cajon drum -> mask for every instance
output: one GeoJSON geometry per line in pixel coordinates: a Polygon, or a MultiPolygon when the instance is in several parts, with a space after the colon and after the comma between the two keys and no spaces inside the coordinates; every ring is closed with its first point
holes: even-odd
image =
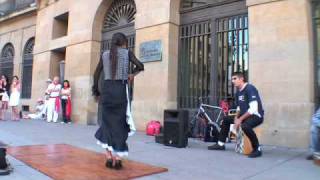
{"type": "MultiPolygon", "coordinates": [[[[235,151],[242,154],[247,155],[251,153],[253,149],[251,143],[249,139],[245,134],[241,128],[241,126],[237,132],[236,143],[235,151]]],[[[259,140],[259,136],[261,135],[261,129],[260,127],[256,127],[255,129],[254,127],[254,132],[255,132],[259,140]]]]}

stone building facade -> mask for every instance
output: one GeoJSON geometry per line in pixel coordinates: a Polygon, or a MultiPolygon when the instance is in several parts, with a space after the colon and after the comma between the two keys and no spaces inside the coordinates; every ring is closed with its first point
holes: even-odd
{"type": "MultiPolygon", "coordinates": [[[[73,109],[72,119],[81,124],[96,124],[97,105],[91,95],[92,75],[99,60],[101,49],[107,49],[112,32],[125,32],[131,41],[130,47],[139,59],[142,44],[156,40],[161,41],[161,59],[144,63],[145,71],[135,78],[134,91],[133,107],[134,117],[139,130],[144,130],[147,122],[153,119],[163,121],[163,109],[187,108],[191,109],[197,106],[199,97],[208,97],[213,104],[224,98],[232,97],[234,90],[230,83],[230,75],[232,71],[241,70],[247,74],[250,82],[256,85],[261,94],[266,113],[261,139],[263,144],[268,144],[299,147],[308,147],[310,118],[319,100],[317,91],[319,78],[315,75],[319,72],[315,65],[317,57],[316,25],[313,17],[317,1],[305,0],[200,0],[189,1],[181,0],[76,0],[39,0],[30,2],[28,7],[4,13],[0,17],[0,51],[9,43],[14,47],[13,66],[13,73],[24,78],[23,67],[24,47],[29,40],[34,38],[33,56],[30,97],[22,99],[22,106],[32,105],[37,98],[42,96],[46,87],[45,80],[59,74],[72,83],[73,109]]],[[[0,12],[8,6],[7,1],[1,0],[0,12]]]]}

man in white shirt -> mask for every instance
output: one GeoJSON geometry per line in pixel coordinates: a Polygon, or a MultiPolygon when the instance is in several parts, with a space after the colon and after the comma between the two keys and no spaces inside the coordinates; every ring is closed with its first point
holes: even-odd
{"type": "Polygon", "coordinates": [[[59,84],[59,77],[57,76],[55,76],[52,83],[50,84],[49,85],[46,91],[46,92],[49,96],[49,99],[47,103],[47,122],[51,122],[52,121],[56,123],[58,119],[58,113],[60,106],[60,96],[61,84],[59,84]]]}

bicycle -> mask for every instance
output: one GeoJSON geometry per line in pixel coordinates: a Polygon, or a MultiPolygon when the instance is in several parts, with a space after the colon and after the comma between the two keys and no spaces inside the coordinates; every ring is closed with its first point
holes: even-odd
{"type": "MultiPolygon", "coordinates": [[[[191,124],[196,128],[196,123],[198,123],[198,121],[203,121],[203,119],[206,121],[204,126],[206,127],[203,130],[206,137],[206,135],[211,139],[207,141],[217,141],[218,135],[218,134],[221,130],[221,124],[224,116],[231,116],[235,115],[235,109],[229,109],[229,101],[227,100],[221,100],[218,106],[211,105],[203,103],[203,99],[207,98],[208,99],[210,98],[208,97],[199,97],[199,100],[200,104],[196,114],[195,115],[192,120],[191,124]]],[[[228,141],[230,141],[231,137],[231,133],[228,136],[228,141]]],[[[206,142],[206,138],[205,136],[205,140],[206,142]]]]}
{"type": "MultiPolygon", "coordinates": [[[[199,107],[196,112],[191,121],[191,127],[193,127],[191,130],[194,138],[199,136],[199,137],[203,136],[206,142],[206,139],[205,134],[212,138],[218,135],[216,134],[219,133],[221,128],[220,127],[222,119],[223,114],[223,110],[220,106],[215,106],[203,103],[203,99],[208,98],[210,97],[199,97],[199,103],[200,101],[199,107]]],[[[212,140],[207,140],[210,141],[212,140]]]]}

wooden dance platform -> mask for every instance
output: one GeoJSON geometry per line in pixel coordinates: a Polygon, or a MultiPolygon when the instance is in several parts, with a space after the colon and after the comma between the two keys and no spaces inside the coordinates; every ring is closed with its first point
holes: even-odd
{"type": "Polygon", "coordinates": [[[106,159],[104,154],[91,151],[64,144],[56,144],[54,145],[37,145],[31,146],[9,147],[8,150],[8,154],[25,163],[50,177],[57,180],[101,180],[130,179],[144,176],[168,171],[168,169],[149,165],[129,160],[123,160],[123,169],[117,170],[109,169],[105,167],[105,163],[106,159]]]}

